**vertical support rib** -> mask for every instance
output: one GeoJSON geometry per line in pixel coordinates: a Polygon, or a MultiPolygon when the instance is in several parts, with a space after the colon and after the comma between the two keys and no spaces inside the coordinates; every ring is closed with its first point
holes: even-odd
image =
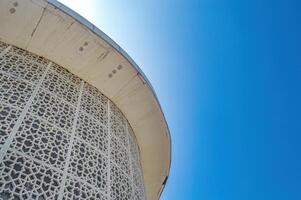
{"type": "Polygon", "coordinates": [[[107,111],[107,122],[108,120],[107,124],[108,140],[108,166],[107,166],[108,168],[107,173],[108,179],[107,190],[108,200],[112,199],[111,198],[111,190],[110,192],[111,184],[111,176],[110,178],[111,174],[111,162],[110,158],[111,150],[111,130],[110,113],[110,101],[108,98],[107,108],[108,106],[107,111]]]}
{"type": "Polygon", "coordinates": [[[66,181],[68,171],[68,167],[70,162],[72,149],[73,147],[75,137],[75,133],[77,125],[78,118],[80,110],[81,100],[83,91],[83,87],[84,83],[82,80],[81,83],[79,93],[76,110],[74,119],[73,121],[71,135],[70,140],[66,157],[66,162],[64,168],[62,180],[60,187],[59,193],[58,200],[63,200],[64,188],[66,181]]]}
{"type": "Polygon", "coordinates": [[[3,145],[2,149],[0,151],[0,161],[2,161],[9,147],[13,140],[26,115],[34,99],[38,92],[40,87],[41,87],[42,83],[46,76],[49,69],[52,64],[52,62],[49,62],[49,63],[46,68],[46,69],[43,74],[35,88],[32,93],[21,113],[14,126],[10,134],[3,145]]]}
{"type": "Polygon", "coordinates": [[[133,171],[132,160],[131,149],[130,151],[131,145],[130,140],[130,136],[128,128],[128,123],[126,119],[125,118],[126,124],[126,125],[127,142],[128,142],[127,148],[129,160],[130,174],[130,176],[131,180],[130,180],[132,187],[132,199],[133,199],[135,195],[134,190],[135,184],[134,186],[133,175],[133,171]]]}

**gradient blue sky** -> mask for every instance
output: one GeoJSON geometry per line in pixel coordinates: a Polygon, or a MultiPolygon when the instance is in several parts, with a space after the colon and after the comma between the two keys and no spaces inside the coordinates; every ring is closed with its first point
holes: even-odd
{"type": "Polygon", "coordinates": [[[170,177],[160,200],[184,200],[188,199],[213,200],[301,200],[301,195],[301,93],[301,22],[300,18],[301,10],[300,1],[280,0],[267,1],[263,0],[202,0],[190,1],[168,0],[134,1],[117,0],[113,1],[63,0],[64,3],[78,12],[101,29],[126,50],[146,74],[156,91],[169,124],[172,140],[172,163],[170,177]]]}

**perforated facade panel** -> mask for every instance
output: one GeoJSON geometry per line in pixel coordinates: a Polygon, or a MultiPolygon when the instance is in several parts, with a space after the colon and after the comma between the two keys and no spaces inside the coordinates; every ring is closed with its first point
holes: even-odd
{"type": "Polygon", "coordinates": [[[16,47],[0,42],[0,199],[6,200],[11,199],[17,200],[30,199],[92,199],[141,200],[145,199],[145,195],[142,172],[139,157],[139,150],[132,130],[126,119],[118,108],[106,97],[95,88],[66,70],[62,67],[43,58],[16,47]]]}

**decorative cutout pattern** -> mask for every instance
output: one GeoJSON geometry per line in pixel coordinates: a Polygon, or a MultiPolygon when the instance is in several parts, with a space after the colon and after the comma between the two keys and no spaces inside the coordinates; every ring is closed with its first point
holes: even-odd
{"type": "Polygon", "coordinates": [[[108,122],[107,115],[108,117],[107,105],[108,99],[95,88],[87,84],[85,84],[82,100],[81,109],[83,111],[90,115],[90,116],[101,123],[106,126],[108,122]]]}
{"type": "Polygon", "coordinates": [[[108,147],[108,137],[107,128],[105,127],[99,122],[93,118],[83,112],[81,112],[79,116],[79,120],[77,126],[76,132],[76,136],[81,140],[91,145],[101,151],[102,151],[102,153],[107,155],[108,147]]]}
{"type": "Polygon", "coordinates": [[[91,186],[86,184],[82,184],[82,182],[76,180],[69,177],[68,176],[66,183],[66,185],[64,189],[64,198],[62,199],[74,199],[78,200],[83,199],[107,200],[108,199],[106,195],[105,195],[95,188],[94,188],[91,186]]]}
{"type": "Polygon", "coordinates": [[[120,142],[123,146],[127,147],[128,143],[128,134],[124,134],[126,131],[127,133],[126,126],[126,121],[122,114],[117,108],[116,106],[112,104],[110,107],[111,113],[110,118],[111,116],[110,122],[112,135],[116,137],[120,142]]]}
{"type": "Polygon", "coordinates": [[[113,164],[112,166],[111,164],[111,169],[110,176],[111,184],[110,191],[111,189],[110,195],[111,193],[111,199],[125,200],[133,199],[132,192],[132,186],[129,177],[125,175],[123,171],[122,171],[117,167],[113,164]]]}
{"type": "Polygon", "coordinates": [[[22,108],[24,107],[31,94],[33,91],[33,86],[30,84],[23,81],[12,76],[7,75],[1,72],[0,73],[0,102],[8,104],[14,106],[22,108]]]}
{"type": "Polygon", "coordinates": [[[139,149],[133,131],[121,111],[100,92],[95,88],[61,67],[41,57],[16,47],[11,47],[7,44],[0,42],[0,200],[25,200],[29,199],[44,200],[94,199],[107,200],[111,199],[122,200],[146,200],[145,195],[142,172],[139,157],[139,149]]]}
{"type": "Polygon", "coordinates": [[[3,145],[16,122],[17,121],[17,117],[20,115],[20,111],[16,109],[6,105],[0,104],[0,145],[3,145]]]}
{"type": "Polygon", "coordinates": [[[130,153],[132,171],[133,185],[134,199],[136,200],[140,200],[145,199],[145,194],[143,181],[142,176],[143,178],[142,170],[141,172],[139,149],[137,143],[135,139],[134,133],[131,127],[129,125],[128,129],[129,133],[129,137],[130,153]]]}
{"type": "Polygon", "coordinates": [[[57,199],[57,196],[62,175],[58,172],[29,159],[17,153],[10,151],[9,150],[0,164],[0,198],[5,200],[10,199],[36,199],[40,200],[57,199]]]}
{"type": "Polygon", "coordinates": [[[59,129],[41,120],[31,116],[27,116],[22,123],[20,127],[20,131],[16,135],[12,143],[11,147],[32,157],[51,165],[56,168],[63,170],[65,162],[65,158],[67,153],[67,149],[70,136],[59,129]]]}
{"type": "Polygon", "coordinates": [[[48,91],[62,98],[73,105],[77,105],[76,104],[78,98],[78,94],[80,82],[80,79],[73,77],[66,76],[65,74],[59,74],[53,71],[50,71],[43,82],[43,87],[48,91]]]}
{"type": "Polygon", "coordinates": [[[128,176],[130,173],[130,162],[128,153],[127,149],[123,146],[122,147],[122,143],[118,141],[118,139],[114,137],[112,137],[111,140],[111,161],[118,165],[128,176]]]}
{"type": "Polygon", "coordinates": [[[29,112],[44,119],[52,124],[56,125],[68,132],[72,131],[71,130],[75,112],[75,107],[70,105],[66,103],[60,98],[58,98],[54,96],[50,93],[44,91],[40,91],[36,97],[31,107],[29,112]]]}
{"type": "Polygon", "coordinates": [[[71,155],[71,159],[69,167],[69,173],[74,175],[87,182],[103,190],[104,191],[106,191],[107,184],[107,162],[108,162],[106,157],[93,148],[77,140],[73,147],[73,150],[71,155]]]}
{"type": "Polygon", "coordinates": [[[14,77],[15,77],[29,81],[32,83],[36,83],[40,78],[44,71],[45,67],[48,63],[43,58],[30,53],[24,50],[16,48],[17,47],[12,47],[12,49],[0,58],[0,71],[2,71],[8,73],[14,77]]]}

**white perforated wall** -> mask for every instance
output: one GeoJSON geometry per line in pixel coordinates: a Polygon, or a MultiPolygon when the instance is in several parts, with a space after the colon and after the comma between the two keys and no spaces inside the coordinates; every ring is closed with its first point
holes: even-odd
{"type": "Polygon", "coordinates": [[[39,200],[62,199],[98,199],[105,200],[109,199],[124,200],[145,200],[145,195],[142,172],[139,157],[139,150],[132,129],[119,109],[107,98],[95,88],[61,67],[43,58],[16,47],[0,42],[0,200],[16,200],[35,199],[39,200]]]}

